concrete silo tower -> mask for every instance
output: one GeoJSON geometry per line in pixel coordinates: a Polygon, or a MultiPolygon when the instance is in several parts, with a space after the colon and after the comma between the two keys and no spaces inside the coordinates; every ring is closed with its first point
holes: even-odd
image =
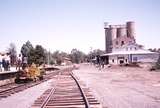
{"type": "Polygon", "coordinates": [[[117,30],[115,27],[116,26],[107,25],[106,22],[104,27],[105,31],[105,47],[106,53],[111,53],[112,51],[112,40],[116,38],[117,30]]]}
{"type": "Polygon", "coordinates": [[[127,37],[134,38],[135,38],[135,22],[131,21],[130,21],[126,23],[127,29],[127,37]]]}
{"type": "Polygon", "coordinates": [[[117,38],[117,30],[116,26],[112,25],[110,25],[109,28],[110,28],[110,32],[112,39],[112,41],[117,38]]]}
{"type": "Polygon", "coordinates": [[[126,34],[126,26],[124,25],[119,25],[117,28],[117,38],[126,36],[127,32],[126,34]]]}
{"type": "Polygon", "coordinates": [[[126,45],[136,43],[135,36],[135,22],[131,21],[127,21],[129,22],[126,22],[126,24],[114,25],[108,25],[108,23],[105,23],[104,30],[105,28],[105,47],[106,53],[111,53],[113,51],[121,49],[124,45],[126,45]]]}

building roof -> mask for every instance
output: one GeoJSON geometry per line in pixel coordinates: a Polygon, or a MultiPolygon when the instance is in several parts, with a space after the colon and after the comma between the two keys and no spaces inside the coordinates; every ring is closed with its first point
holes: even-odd
{"type": "Polygon", "coordinates": [[[67,57],[62,58],[65,60],[71,61],[71,59],[67,57]]]}
{"type": "Polygon", "coordinates": [[[135,54],[157,54],[159,53],[148,51],[150,50],[139,49],[138,50],[128,51],[116,51],[114,52],[101,55],[102,56],[116,55],[122,55],[135,54]]]}

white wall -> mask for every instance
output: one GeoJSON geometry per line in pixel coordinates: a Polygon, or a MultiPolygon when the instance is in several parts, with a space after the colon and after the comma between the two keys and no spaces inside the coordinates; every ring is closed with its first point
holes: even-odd
{"type": "Polygon", "coordinates": [[[109,64],[114,64],[112,65],[120,64],[120,60],[123,60],[125,62],[123,63],[128,63],[129,59],[128,61],[128,55],[111,55],[113,56],[109,56],[109,64]],[[123,57],[125,59],[119,59],[123,57]],[[127,62],[126,60],[127,58],[127,62]],[[113,61],[114,59],[114,63],[113,61]]]}
{"type": "Polygon", "coordinates": [[[156,62],[158,59],[159,55],[157,54],[138,54],[130,56],[128,55],[113,55],[109,56],[109,64],[115,65],[120,64],[120,60],[123,60],[124,62],[125,63],[129,63],[130,59],[131,56],[132,58],[132,62],[144,62],[142,63],[149,62],[156,62]],[[118,57],[124,57],[124,59],[118,59],[118,57]],[[127,58],[127,62],[126,61],[127,58]],[[114,63],[113,61],[114,59],[114,63]]]}
{"type": "Polygon", "coordinates": [[[132,55],[132,59],[134,62],[134,58],[137,57],[137,62],[156,62],[158,59],[159,55],[157,54],[135,54],[137,55],[132,55]]]}

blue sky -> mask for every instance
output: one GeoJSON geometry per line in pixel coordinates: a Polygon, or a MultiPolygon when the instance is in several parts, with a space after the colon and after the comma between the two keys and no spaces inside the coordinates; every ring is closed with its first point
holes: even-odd
{"type": "Polygon", "coordinates": [[[4,51],[8,47],[11,42],[15,43],[18,51],[19,51],[23,43],[25,43],[29,39],[33,45],[40,44],[50,51],[60,50],[68,52],[73,48],[76,48],[85,52],[90,51],[90,46],[94,49],[98,48],[104,50],[105,48],[103,22],[109,22],[109,24],[123,24],[127,21],[135,21],[136,25],[136,37],[137,43],[144,45],[147,48],[160,48],[160,12],[160,0],[0,0],[0,39],[1,37],[0,46],[0,51],[4,51]]]}

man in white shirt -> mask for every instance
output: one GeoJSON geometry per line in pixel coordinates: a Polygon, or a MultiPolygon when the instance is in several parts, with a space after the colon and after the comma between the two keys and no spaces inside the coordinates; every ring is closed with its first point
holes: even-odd
{"type": "Polygon", "coordinates": [[[17,63],[16,69],[17,71],[17,67],[19,71],[22,63],[22,59],[21,54],[19,54],[17,59],[17,63]]]}

